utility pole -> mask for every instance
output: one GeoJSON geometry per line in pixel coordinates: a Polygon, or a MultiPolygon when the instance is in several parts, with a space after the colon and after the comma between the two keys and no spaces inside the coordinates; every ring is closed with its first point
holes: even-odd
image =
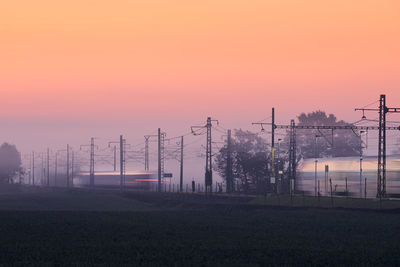
{"type": "Polygon", "coordinates": [[[315,173],[314,182],[315,196],[317,196],[317,173],[318,158],[317,141],[317,139],[321,136],[319,135],[315,135],[314,151],[315,161],[315,173]]]}
{"type": "Polygon", "coordinates": [[[45,166],[44,168],[44,156],[43,154],[45,153],[40,153],[41,164],[40,179],[40,185],[43,186],[44,184],[45,166]]]}
{"type": "MultiPolygon", "coordinates": [[[[22,182],[22,173],[20,170],[19,175],[19,183],[21,186],[22,182]]],[[[22,161],[23,159],[21,155],[21,152],[18,153],[20,158],[21,158],[22,161]]],[[[24,175],[24,181],[25,179],[25,173],[24,175]]]]}
{"type": "Polygon", "coordinates": [[[183,156],[184,142],[184,138],[185,137],[181,136],[181,140],[180,144],[181,146],[180,163],[180,192],[183,192],[183,156]]]}
{"type": "MultiPolygon", "coordinates": [[[[271,125],[271,165],[270,184],[276,184],[275,161],[275,130],[277,127],[275,123],[275,110],[273,107],[272,110],[271,123],[264,123],[260,122],[252,123],[252,125],[259,125],[262,127],[262,131],[264,131],[263,125],[271,125]]],[[[278,188],[276,187],[272,190],[276,190],[278,188]]]]}
{"type": "Polygon", "coordinates": [[[32,155],[32,185],[35,185],[35,154],[33,150],[32,155]]]}
{"type": "Polygon", "coordinates": [[[71,151],[71,157],[72,155],[71,160],[71,184],[73,188],[74,185],[74,152],[72,148],[71,151]]]}
{"type": "Polygon", "coordinates": [[[47,149],[47,186],[51,185],[50,184],[50,152],[48,147],[47,149]]]}
{"type": "Polygon", "coordinates": [[[378,193],[379,197],[384,197],[386,193],[386,129],[385,131],[386,123],[386,99],[385,95],[380,95],[379,116],[379,134],[378,157],[378,193]]]}
{"type": "Polygon", "coordinates": [[[386,127],[386,113],[400,113],[400,108],[388,108],[386,105],[386,94],[381,94],[379,101],[379,109],[371,108],[373,109],[367,108],[357,108],[354,110],[363,112],[368,111],[378,111],[379,115],[379,126],[378,131],[379,129],[378,144],[378,161],[377,184],[377,197],[381,198],[386,196],[386,130],[391,127],[386,127]]]}
{"type": "Polygon", "coordinates": [[[117,149],[116,151],[116,147],[115,144],[113,149],[114,155],[114,171],[116,171],[116,159],[117,155],[116,157],[117,154],[116,153],[117,149]]]}
{"type": "Polygon", "coordinates": [[[164,174],[164,145],[165,133],[161,132],[161,130],[162,129],[158,128],[158,191],[161,192],[162,180],[163,182],[164,174]]]}
{"type": "Polygon", "coordinates": [[[69,144],[67,144],[67,148],[66,151],[67,155],[66,164],[67,168],[66,166],[66,174],[67,180],[66,178],[67,186],[68,188],[69,186],[69,180],[70,172],[69,174],[70,168],[69,162],[70,164],[69,155],[69,144]]]}
{"type": "Polygon", "coordinates": [[[325,165],[325,179],[324,183],[325,181],[324,187],[325,185],[325,193],[327,196],[328,190],[328,185],[329,169],[329,165],[325,165]]]}
{"type": "Polygon", "coordinates": [[[122,192],[124,185],[124,174],[125,168],[124,147],[124,142],[123,135],[120,135],[120,188],[122,192]]]}
{"type": "Polygon", "coordinates": [[[289,154],[289,170],[290,188],[290,192],[292,192],[296,190],[295,185],[297,164],[296,157],[296,136],[295,121],[291,119],[290,128],[290,135],[289,154]]]}
{"type": "Polygon", "coordinates": [[[360,131],[360,178],[359,176],[360,184],[360,198],[362,198],[362,178],[363,170],[362,166],[363,160],[363,147],[362,134],[366,131],[360,131]]]}
{"type": "Polygon", "coordinates": [[[280,153],[280,144],[282,140],[282,139],[279,138],[278,141],[277,158],[277,172],[278,170],[277,179],[277,193],[281,193],[282,191],[282,180],[281,173],[282,175],[280,164],[281,166],[280,153]]]}
{"type": "Polygon", "coordinates": [[[212,144],[211,127],[212,129],[211,117],[208,117],[206,126],[207,132],[206,152],[206,161],[205,180],[205,190],[206,194],[208,193],[212,193],[212,144]]]}
{"type": "MultiPolygon", "coordinates": [[[[86,145],[80,145],[80,150],[82,150],[82,147],[90,147],[89,154],[89,187],[92,188],[95,186],[95,154],[94,150],[95,148],[94,137],[91,137],[90,142],[90,144],[86,145]]],[[[110,147],[110,143],[117,143],[115,142],[109,142],[108,147],[110,147]]],[[[114,171],[115,169],[115,160],[114,162],[114,171]]],[[[114,147],[114,153],[115,151],[115,145],[114,147]]],[[[115,159],[115,154],[114,156],[114,161],[115,159]]]]}
{"type": "MultiPolygon", "coordinates": [[[[92,187],[92,189],[95,185],[95,181],[94,160],[94,139],[92,136],[90,146],[90,187],[92,187]]],[[[114,146],[114,171],[116,167],[115,166],[116,165],[115,160],[115,155],[116,147],[114,146]]]]}
{"type": "Polygon", "coordinates": [[[232,193],[233,189],[233,183],[232,166],[231,147],[231,132],[230,128],[227,132],[227,158],[226,167],[227,165],[226,174],[226,179],[227,185],[226,183],[227,188],[226,189],[227,193],[232,193]]]}
{"type": "Polygon", "coordinates": [[[161,192],[161,182],[162,178],[161,161],[161,130],[162,129],[158,128],[158,191],[161,192]]]}
{"type": "Polygon", "coordinates": [[[205,193],[212,193],[212,184],[213,186],[212,179],[212,138],[211,133],[212,125],[212,121],[216,121],[218,125],[218,120],[214,120],[209,117],[208,116],[207,121],[205,126],[192,126],[191,129],[193,135],[200,135],[193,129],[195,128],[202,129],[206,128],[206,157],[205,178],[205,193]]]}
{"type": "Polygon", "coordinates": [[[195,128],[202,129],[206,128],[207,135],[206,144],[206,161],[205,180],[205,193],[212,193],[212,184],[213,186],[212,179],[212,152],[211,154],[212,146],[211,137],[212,121],[216,121],[218,125],[218,120],[214,120],[209,117],[208,116],[206,126],[192,126],[191,128],[193,136],[194,135],[200,135],[193,129],[195,128]]]}
{"type": "Polygon", "coordinates": [[[150,136],[145,136],[145,170],[148,171],[149,169],[149,140],[150,136]]]}
{"type": "Polygon", "coordinates": [[[145,170],[148,171],[149,169],[149,139],[152,137],[158,137],[158,135],[146,135],[144,136],[145,140],[145,170]]]}
{"type": "Polygon", "coordinates": [[[30,155],[29,161],[30,159],[29,166],[29,179],[28,184],[31,185],[32,183],[32,155],[30,155]]]}
{"type": "Polygon", "coordinates": [[[58,157],[58,151],[56,151],[55,156],[55,164],[54,179],[54,186],[56,186],[57,182],[57,173],[58,157]]]}
{"type": "MultiPolygon", "coordinates": [[[[271,125],[271,167],[270,182],[271,186],[276,183],[276,179],[275,166],[275,130],[277,127],[277,125],[275,123],[275,110],[273,107],[272,110],[271,123],[267,123],[259,122],[252,123],[252,125],[260,125],[263,132],[264,130],[263,126],[266,125],[271,125]]],[[[273,191],[277,189],[276,185],[275,187],[273,190],[273,191]]],[[[290,127],[291,126],[287,127],[290,128],[290,127]]]]}
{"type": "MultiPolygon", "coordinates": [[[[57,167],[58,169],[58,157],[57,159],[58,153],[65,152],[66,152],[67,160],[67,180],[68,184],[67,184],[69,187],[69,152],[68,154],[69,149],[69,145],[67,145],[67,150],[65,149],[61,150],[57,150],[56,152],[55,167],[55,184],[56,184],[58,172],[57,167]]],[[[60,186],[64,186],[63,184],[60,186]]]]}
{"type": "MultiPolygon", "coordinates": [[[[271,177],[270,182],[271,184],[275,184],[275,150],[274,146],[275,130],[275,110],[276,109],[272,108],[272,114],[271,133],[271,177]]],[[[275,191],[277,188],[276,186],[275,191]]]]}

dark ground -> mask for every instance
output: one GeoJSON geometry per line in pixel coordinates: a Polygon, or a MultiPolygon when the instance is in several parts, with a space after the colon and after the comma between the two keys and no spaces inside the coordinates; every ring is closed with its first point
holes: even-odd
{"type": "Polygon", "coordinates": [[[218,205],[189,196],[173,197],[130,193],[122,195],[115,193],[72,191],[60,191],[56,192],[36,192],[0,195],[0,265],[79,265],[104,265],[108,266],[125,265],[141,265],[154,266],[169,265],[188,266],[199,265],[216,266],[220,265],[235,266],[296,265],[399,265],[400,213],[396,210],[376,211],[372,210],[327,209],[296,207],[268,207],[246,203],[250,199],[243,198],[235,200],[233,205],[220,200],[218,205]]]}

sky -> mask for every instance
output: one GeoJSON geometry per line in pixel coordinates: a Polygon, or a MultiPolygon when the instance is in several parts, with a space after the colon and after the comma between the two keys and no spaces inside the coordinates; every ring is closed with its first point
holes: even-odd
{"type": "Polygon", "coordinates": [[[400,106],[400,15],[400,2],[396,0],[325,0],[204,0],[200,1],[170,0],[1,0],[0,8],[0,140],[14,143],[24,151],[43,150],[48,146],[60,148],[69,143],[78,146],[94,136],[107,140],[116,139],[123,133],[132,143],[142,142],[145,134],[154,133],[160,126],[170,137],[189,132],[190,126],[205,122],[207,116],[218,119],[223,127],[256,130],[250,123],[270,116],[272,106],[276,108],[277,122],[284,124],[301,113],[321,109],[347,121],[355,121],[362,116],[353,109],[378,100],[381,93],[387,94],[388,106],[400,106]]]}

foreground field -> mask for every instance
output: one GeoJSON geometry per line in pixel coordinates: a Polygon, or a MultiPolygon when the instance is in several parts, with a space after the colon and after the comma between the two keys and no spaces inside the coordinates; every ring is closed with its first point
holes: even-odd
{"type": "Polygon", "coordinates": [[[241,203],[230,204],[222,203],[215,205],[191,199],[172,199],[151,195],[67,192],[42,192],[23,195],[0,195],[0,265],[145,265],[149,266],[172,265],[186,266],[193,265],[261,266],[270,265],[399,265],[400,215],[395,211],[372,211],[332,209],[276,207],[266,207],[241,203]]]}

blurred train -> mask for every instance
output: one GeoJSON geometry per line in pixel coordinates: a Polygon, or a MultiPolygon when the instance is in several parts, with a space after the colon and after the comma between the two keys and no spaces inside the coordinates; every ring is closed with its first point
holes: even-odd
{"type": "MultiPolygon", "coordinates": [[[[347,182],[347,194],[351,196],[361,197],[376,197],[377,193],[377,171],[378,161],[377,157],[372,157],[368,156],[363,158],[362,163],[362,174],[360,183],[360,157],[319,158],[317,162],[317,181],[319,181],[319,193],[322,195],[330,195],[331,187],[329,180],[330,178],[332,182],[332,193],[335,195],[346,195],[346,180],[347,182]]],[[[318,182],[315,184],[315,159],[306,159],[299,164],[296,186],[297,190],[313,195],[315,194],[315,186],[318,193],[318,182]]],[[[386,165],[386,192],[388,197],[400,197],[400,155],[395,156],[387,156],[386,165]]]]}
{"type": "MultiPolygon", "coordinates": [[[[129,171],[125,173],[124,178],[124,182],[125,186],[137,189],[149,190],[155,188],[158,182],[158,176],[156,172],[146,171],[129,171]]],[[[121,179],[120,172],[114,171],[107,172],[105,171],[95,172],[94,182],[95,186],[103,186],[116,187],[120,186],[120,181],[121,179]]],[[[90,185],[90,172],[83,172],[77,174],[74,178],[74,186],[82,187],[90,185]]],[[[170,178],[164,177],[163,182],[170,182],[170,178]]]]}

